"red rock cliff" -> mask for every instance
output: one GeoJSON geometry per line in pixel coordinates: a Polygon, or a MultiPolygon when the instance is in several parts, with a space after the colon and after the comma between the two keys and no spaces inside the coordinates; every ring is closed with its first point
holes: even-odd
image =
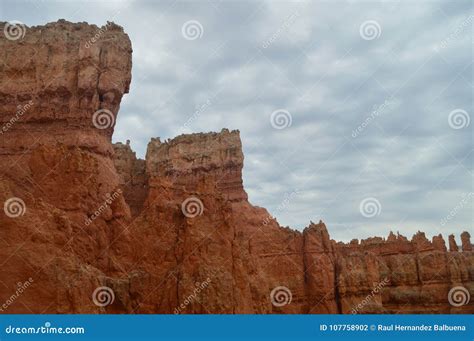
{"type": "Polygon", "coordinates": [[[5,205],[0,218],[0,312],[13,313],[474,313],[474,302],[462,299],[474,293],[474,256],[468,232],[461,234],[462,247],[458,249],[453,235],[449,240],[449,252],[441,235],[429,241],[421,231],[410,240],[391,233],[386,239],[377,237],[345,244],[331,240],[325,223],[311,224],[302,232],[283,227],[264,209],[250,204],[242,184],[243,156],[239,132],[224,129],[219,133],[182,135],[164,142],[157,138],[149,142],[146,160],[138,160],[128,144],[111,144],[111,135],[122,95],[128,91],[131,66],[131,43],[121,28],[111,23],[103,27],[59,21],[45,26],[28,28],[21,42],[0,38],[1,54],[4,65],[0,66],[0,121],[2,128],[0,143],[0,198],[5,205]],[[453,289],[462,290],[461,304],[453,298],[453,289]],[[16,199],[20,212],[10,205],[16,199]]]}
{"type": "MultiPolygon", "coordinates": [[[[7,312],[76,312],[99,311],[90,301],[90,291],[104,282],[105,272],[113,268],[109,248],[114,237],[126,234],[122,221],[130,215],[128,206],[119,194],[119,180],[112,157],[114,153],[110,142],[114,124],[122,96],[128,89],[131,77],[131,42],[120,26],[110,23],[102,28],[86,24],[76,24],[60,21],[43,26],[18,28],[26,31],[23,38],[11,41],[3,33],[0,38],[0,126],[0,195],[4,208],[0,218],[0,252],[1,268],[0,303],[7,302],[17,290],[17,286],[30,278],[34,281],[24,293],[7,306],[7,312]],[[100,31],[102,37],[90,45],[86,45],[100,31]]],[[[2,34],[6,23],[0,23],[2,34]]]]}

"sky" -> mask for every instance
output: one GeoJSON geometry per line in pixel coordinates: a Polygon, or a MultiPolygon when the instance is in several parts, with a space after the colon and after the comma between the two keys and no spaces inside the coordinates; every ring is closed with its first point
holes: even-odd
{"type": "Polygon", "coordinates": [[[473,68],[472,35],[474,12],[472,1],[356,1],[125,1],[35,1],[7,0],[0,3],[0,21],[19,21],[30,27],[62,19],[102,26],[109,20],[121,25],[133,43],[133,66],[130,93],[123,98],[113,138],[114,142],[129,139],[138,156],[144,157],[150,137],[171,138],[183,133],[219,131],[223,128],[240,130],[245,157],[243,173],[245,187],[251,203],[268,209],[281,225],[301,230],[312,221],[324,220],[333,239],[345,241],[373,236],[387,236],[391,230],[410,237],[420,229],[429,236],[456,234],[458,242],[461,230],[473,231],[474,212],[473,151],[473,68]]]}

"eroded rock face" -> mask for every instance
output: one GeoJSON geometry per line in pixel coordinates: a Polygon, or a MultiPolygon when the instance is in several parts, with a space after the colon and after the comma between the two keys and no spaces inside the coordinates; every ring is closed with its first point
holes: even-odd
{"type": "MultiPolygon", "coordinates": [[[[447,252],[442,235],[434,236],[432,241],[427,240],[424,233],[419,232],[413,236],[411,241],[400,235],[394,238],[392,233],[387,240],[364,240],[359,244],[337,244],[339,255],[345,261],[353,256],[359,265],[355,273],[348,278],[363,278],[363,282],[357,282],[348,286],[349,294],[347,298],[341,297],[341,301],[347,301],[346,309],[341,312],[349,312],[364,313],[443,313],[472,312],[472,305],[464,305],[458,308],[446,303],[446,299],[451,288],[462,285],[472,293],[474,257],[473,252],[447,252]],[[370,297],[369,303],[357,310],[358,305],[366,296],[370,297]],[[375,267],[369,268],[375,259],[375,267]],[[371,280],[367,276],[374,276],[371,280]]],[[[345,273],[354,269],[352,263],[349,270],[343,268],[339,269],[345,273]]],[[[341,282],[341,291],[345,291],[341,282]]]]}
{"type": "MultiPolygon", "coordinates": [[[[0,40],[0,57],[2,61],[0,68],[0,171],[4,176],[33,188],[33,197],[41,196],[47,201],[66,210],[86,210],[95,208],[97,199],[117,188],[118,180],[112,160],[113,150],[110,142],[116,117],[123,94],[128,92],[131,76],[131,42],[120,26],[110,23],[101,28],[86,24],[74,24],[63,21],[25,29],[24,39],[10,40],[3,34],[0,40]],[[95,43],[89,43],[100,31],[100,36],[95,43]]],[[[6,23],[0,23],[1,32],[6,23]]]]}
{"type": "Polygon", "coordinates": [[[131,43],[120,27],[110,23],[103,27],[59,21],[45,26],[29,28],[21,41],[0,40],[1,52],[5,65],[0,66],[0,121],[3,126],[0,142],[0,196],[3,204],[14,197],[23,200],[24,215],[4,210],[0,216],[0,305],[0,312],[13,313],[365,313],[474,313],[473,300],[458,307],[449,303],[449,291],[459,285],[474,293],[474,258],[468,232],[461,234],[462,250],[458,249],[454,236],[449,238],[449,252],[441,235],[429,239],[420,231],[411,239],[391,233],[387,238],[375,237],[346,244],[332,241],[324,222],[312,223],[302,232],[282,227],[265,209],[249,204],[242,182],[243,155],[239,132],[225,129],[218,133],[184,135],[162,142],[157,138],[150,141],[145,161],[138,159],[128,144],[111,144],[112,124],[104,128],[92,119],[98,110],[107,109],[115,120],[122,95],[127,92],[130,81],[131,43]],[[101,302],[96,290],[109,290],[108,300],[101,302]],[[14,111],[30,102],[27,111],[19,115],[14,111]],[[17,296],[18,281],[29,285],[17,296]]]}
{"type": "Polygon", "coordinates": [[[226,129],[219,133],[182,135],[174,139],[162,143],[159,138],[152,139],[148,146],[146,161],[148,174],[159,183],[163,178],[171,181],[171,185],[176,188],[181,187],[190,192],[218,192],[226,201],[238,201],[247,200],[247,195],[243,189],[242,176],[243,158],[242,147],[238,130],[230,132],[226,129]],[[205,183],[205,187],[200,186],[205,183]]]}
{"type": "Polygon", "coordinates": [[[100,29],[93,25],[72,23],[60,21],[43,26],[23,27],[25,34],[23,38],[11,41],[4,33],[4,23],[0,23],[0,52],[0,187],[1,203],[9,203],[0,216],[0,243],[1,275],[0,302],[7,302],[17,289],[17,283],[32,278],[33,282],[17,301],[7,304],[8,312],[99,312],[99,307],[90,302],[91,290],[106,282],[106,274],[116,268],[110,254],[111,241],[119,235],[125,237],[127,233],[123,222],[130,218],[130,211],[120,192],[119,179],[112,157],[111,135],[122,95],[128,91],[131,75],[131,42],[120,26],[110,23],[100,29]],[[24,214],[17,217],[11,214],[16,206],[24,214]],[[94,44],[87,44],[98,32],[102,32],[94,44]]]}
{"type": "Polygon", "coordinates": [[[129,141],[125,144],[119,143],[113,144],[114,152],[114,159],[115,167],[120,176],[120,185],[124,191],[124,195],[127,199],[127,202],[130,207],[133,216],[137,216],[141,211],[148,194],[148,176],[146,170],[146,161],[137,158],[135,152],[132,151],[130,147],[129,141]]]}

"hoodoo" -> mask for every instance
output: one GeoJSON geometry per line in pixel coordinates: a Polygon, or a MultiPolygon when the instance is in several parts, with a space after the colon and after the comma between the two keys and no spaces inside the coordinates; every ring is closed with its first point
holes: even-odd
{"type": "Polygon", "coordinates": [[[0,302],[10,302],[0,307],[6,313],[285,313],[474,313],[474,300],[467,299],[461,304],[451,304],[450,291],[461,287],[466,297],[474,291],[474,255],[469,233],[461,234],[461,250],[457,246],[454,236],[449,236],[449,251],[441,234],[429,241],[421,231],[411,239],[391,233],[387,238],[375,237],[346,244],[332,240],[324,223],[311,224],[301,232],[280,226],[266,210],[250,204],[241,179],[244,160],[239,131],[224,129],[220,132],[183,135],[163,142],[158,138],[150,140],[145,160],[138,159],[128,143],[110,143],[122,96],[129,91],[132,60],[131,42],[121,27],[112,23],[103,28],[83,23],[75,24],[61,20],[44,26],[30,27],[21,42],[0,38],[0,53],[3,63],[0,67],[0,198],[5,210],[0,215],[0,302]],[[101,290],[108,294],[106,302],[99,301],[96,293],[101,290]],[[21,283],[22,294],[16,294],[21,283]]]}

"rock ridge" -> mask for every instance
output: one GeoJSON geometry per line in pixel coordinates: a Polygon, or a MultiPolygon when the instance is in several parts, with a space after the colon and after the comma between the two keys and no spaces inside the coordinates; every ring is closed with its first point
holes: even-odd
{"type": "Polygon", "coordinates": [[[4,62],[0,67],[0,197],[5,209],[0,215],[0,313],[226,313],[330,314],[337,313],[474,313],[473,299],[458,305],[450,301],[452,289],[461,288],[474,294],[474,255],[469,232],[462,232],[459,247],[453,235],[448,237],[448,248],[442,235],[428,239],[423,232],[416,233],[411,240],[399,234],[390,233],[387,238],[377,237],[343,243],[332,240],[324,222],[311,223],[302,232],[280,226],[267,210],[250,204],[242,182],[244,159],[239,131],[224,129],[220,132],[183,135],[163,142],[155,137],[149,142],[145,161],[137,158],[129,142],[112,144],[111,139],[122,96],[130,90],[132,43],[121,27],[112,23],[100,27],[83,23],[76,24],[61,20],[43,26],[25,27],[25,35],[18,40],[0,39],[0,56],[4,62]],[[97,292],[105,289],[108,302],[98,302],[97,292]],[[28,287],[17,296],[19,286],[28,287]],[[106,116],[99,120],[97,112],[106,116]]]}

